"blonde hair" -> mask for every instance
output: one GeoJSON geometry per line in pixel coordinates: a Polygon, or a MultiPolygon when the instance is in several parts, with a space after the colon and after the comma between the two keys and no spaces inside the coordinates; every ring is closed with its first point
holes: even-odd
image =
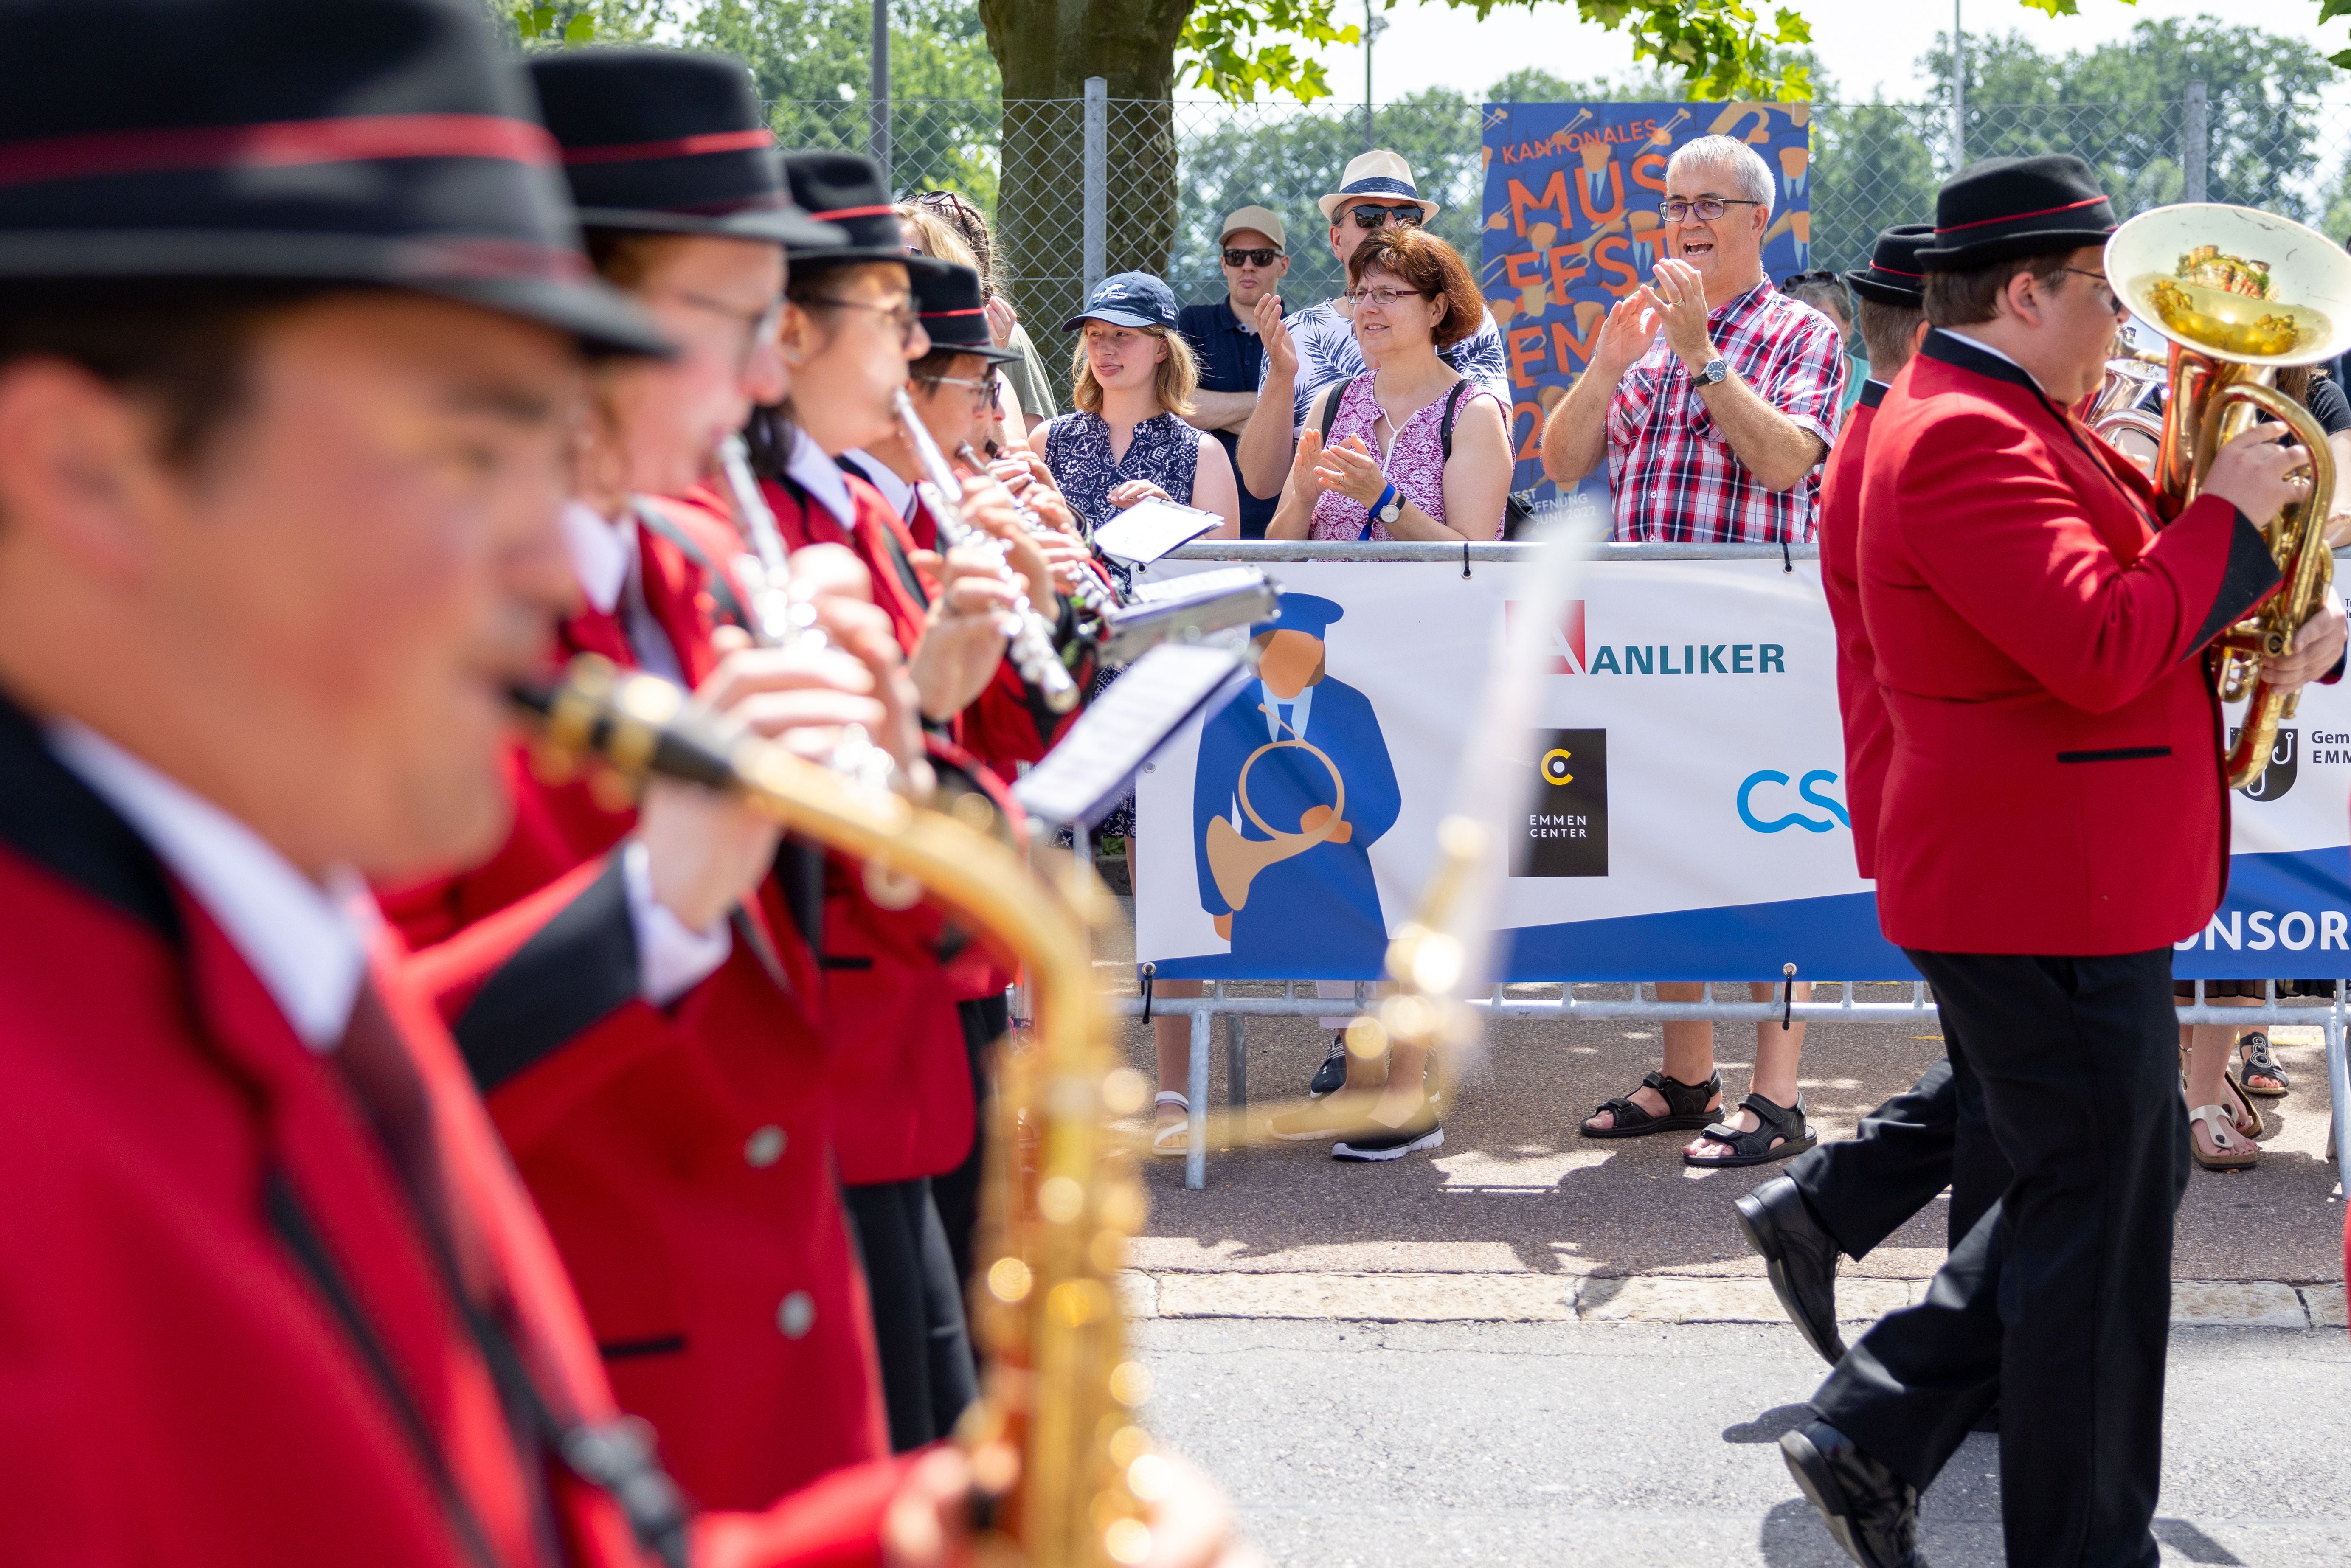
{"type": "MultiPolygon", "coordinates": [[[[1165,344],[1168,351],[1156,366],[1154,392],[1161,410],[1183,417],[1194,413],[1193,395],[1199,386],[1198,365],[1187,340],[1183,336],[1155,326],[1130,329],[1165,344]]],[[[1081,412],[1100,415],[1103,402],[1103,390],[1093,373],[1086,350],[1081,322],[1071,364],[1071,402],[1081,412]]]]}
{"type": "Polygon", "coordinates": [[[903,224],[912,225],[920,235],[924,251],[929,256],[979,271],[977,256],[965,238],[951,225],[927,208],[912,203],[899,203],[894,210],[903,224]]]}

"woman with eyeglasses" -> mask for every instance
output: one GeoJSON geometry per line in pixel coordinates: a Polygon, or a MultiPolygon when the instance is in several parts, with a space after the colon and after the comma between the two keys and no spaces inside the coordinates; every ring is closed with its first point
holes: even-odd
{"type": "Polygon", "coordinates": [[[1439,351],[1471,334],[1483,314],[1483,302],[1466,263],[1449,245],[1421,229],[1390,227],[1369,235],[1349,257],[1349,290],[1341,299],[1368,371],[1317,393],[1268,537],[1287,539],[1469,541],[1500,538],[1511,471],[1505,408],[1496,397],[1442,361],[1439,351]]]}
{"type": "Polygon", "coordinates": [[[1840,416],[1855,405],[1869,377],[1869,360],[1855,324],[1856,313],[1852,296],[1843,277],[1832,270],[1815,269],[1792,274],[1780,283],[1783,294],[1823,313],[1838,329],[1847,363],[1847,373],[1839,409],[1840,416]]]}

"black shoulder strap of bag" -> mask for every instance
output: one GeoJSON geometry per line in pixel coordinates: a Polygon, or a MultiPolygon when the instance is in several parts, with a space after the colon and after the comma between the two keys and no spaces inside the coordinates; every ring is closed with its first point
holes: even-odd
{"type": "Polygon", "coordinates": [[[1323,444],[1327,445],[1342,402],[1346,392],[1354,383],[1354,379],[1338,383],[1325,401],[1322,416],[1320,433],[1323,444]]]}
{"type": "Polygon", "coordinates": [[[1461,400],[1473,384],[1466,377],[1456,382],[1448,392],[1440,424],[1441,462],[1448,462],[1452,455],[1454,427],[1461,400]]]}

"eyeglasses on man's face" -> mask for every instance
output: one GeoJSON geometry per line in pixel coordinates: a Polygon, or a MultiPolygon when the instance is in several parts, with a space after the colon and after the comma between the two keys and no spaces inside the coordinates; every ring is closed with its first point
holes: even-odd
{"type": "Polygon", "coordinates": [[[1392,308],[1402,299],[1427,297],[1429,291],[1389,287],[1356,288],[1342,295],[1339,302],[1349,314],[1374,306],[1383,311],[1392,308]]]}
{"type": "Polygon", "coordinates": [[[2092,279],[2098,285],[2105,298],[2107,311],[2118,318],[2127,315],[2127,307],[2114,288],[2105,274],[2068,266],[2063,268],[2064,272],[2092,279]]]}
{"type": "Polygon", "coordinates": [[[1423,212],[1417,204],[1395,207],[1365,204],[1346,209],[1358,228],[1364,231],[1375,230],[1391,222],[1401,227],[1420,227],[1423,222],[1423,212]]]}
{"type": "Polygon", "coordinates": [[[691,289],[671,288],[648,296],[654,298],[667,298],[705,315],[731,322],[737,328],[732,359],[738,372],[747,367],[761,343],[773,340],[779,325],[785,302],[778,298],[758,311],[747,311],[710,296],[691,289]]]}
{"type": "Polygon", "coordinates": [[[1665,224],[1673,225],[1693,220],[1703,223],[1711,223],[1723,217],[1729,207],[1737,205],[1760,206],[1764,204],[1752,200],[1704,197],[1692,200],[1668,198],[1660,204],[1660,218],[1665,224]]]}
{"type": "Polygon", "coordinates": [[[1283,254],[1280,250],[1270,247],[1253,248],[1226,247],[1222,253],[1225,266],[1238,269],[1245,266],[1254,266],[1260,268],[1270,268],[1283,254]]]}

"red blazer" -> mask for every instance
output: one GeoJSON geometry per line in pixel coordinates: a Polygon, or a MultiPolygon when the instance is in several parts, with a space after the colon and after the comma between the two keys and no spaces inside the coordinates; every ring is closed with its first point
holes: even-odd
{"type": "MultiPolygon", "coordinates": [[[[517,800],[517,825],[496,857],[458,877],[384,895],[386,910],[417,950],[412,971],[450,1025],[577,1283],[622,1406],[654,1424],[674,1472],[695,1497],[715,1506],[745,1506],[888,1450],[867,1301],[837,1194],[818,972],[772,878],[737,925],[732,953],[717,971],[667,1009],[643,1002],[616,844],[635,824],[633,809],[610,810],[584,780],[553,785],[534,775],[520,747],[508,758],[517,800]]],[[[639,529],[647,605],[668,632],[690,685],[714,666],[705,578],[672,542],[639,529]]],[[[564,653],[590,651],[634,663],[613,617],[583,611],[562,626],[564,653]]]]}
{"type": "MultiPolygon", "coordinates": [[[[902,911],[884,908],[867,894],[862,862],[827,854],[821,862],[821,905],[814,934],[827,1014],[835,1045],[831,1070],[831,1126],[842,1181],[855,1186],[945,1174],[964,1163],[976,1135],[976,1108],[967,1048],[956,1003],[968,995],[1003,990],[1006,977],[967,975],[968,945],[927,902],[902,911]]],[[[788,549],[820,542],[841,543],[860,556],[904,650],[910,653],[927,622],[927,591],[905,558],[913,543],[878,493],[859,477],[846,476],[860,508],[857,528],[843,531],[820,507],[806,507],[796,488],[762,482],[788,549]]],[[[731,563],[744,549],[728,510],[705,488],[662,505],[664,513],[711,559],[729,568],[728,589],[740,605],[740,588],[731,580],[731,563]]],[[[929,749],[943,779],[954,777],[961,753],[935,737],[929,749]]]]}
{"type": "Polygon", "coordinates": [[[1880,405],[1870,436],[1861,499],[1860,571],[1863,612],[1894,734],[1876,844],[1877,900],[1885,935],[1902,946],[1941,951],[2085,956],[2154,950],[2199,929],[2220,902],[2228,871],[2229,805],[2220,761],[2220,710],[2199,652],[2214,635],[2273,593],[2280,579],[2258,529],[2218,497],[2204,497],[2162,525],[2152,491],[2133,465],[2043,396],[2021,369],[1939,330],[1931,334],[1880,405]]]}
{"type": "Polygon", "coordinates": [[[1863,615],[1859,576],[1860,497],[1870,431],[1887,387],[1880,382],[1866,381],[1828,459],[1823,483],[1817,535],[1822,580],[1837,643],[1836,679],[1845,754],[1844,791],[1858,874],[1874,878],[1879,807],[1891,746],[1891,727],[1875,674],[1875,661],[1863,615]]]}
{"type": "MultiPolygon", "coordinates": [[[[204,1568],[474,1568],[432,1474],[442,1471],[500,1561],[519,1568],[650,1568],[606,1494],[576,1480],[507,1414],[478,1343],[461,1324],[457,1291],[516,1348],[541,1401],[566,1422],[607,1423],[617,1413],[579,1304],[444,1031],[405,983],[389,936],[371,970],[379,1059],[403,1063],[412,1127],[431,1129],[405,1183],[332,1057],[305,1047],[236,948],[120,817],[48,755],[29,718],[0,697],[0,1190],[8,1193],[8,1248],[0,1250],[0,1468],[6,1479],[11,1562],[204,1568]],[[532,1506],[550,1507],[560,1538],[551,1554],[528,1523],[532,1506]],[[457,1268],[438,1264],[426,1235],[441,1236],[457,1268]],[[439,1195],[430,1222],[413,1191],[439,1195]]],[[[877,1530],[896,1471],[862,1466],[759,1516],[706,1514],[695,1524],[699,1564],[878,1563],[877,1530]]]]}

